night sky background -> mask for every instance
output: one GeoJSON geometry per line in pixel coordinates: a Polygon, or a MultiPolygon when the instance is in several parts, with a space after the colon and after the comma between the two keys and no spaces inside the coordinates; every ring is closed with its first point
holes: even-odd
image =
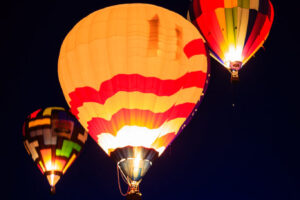
{"type": "MultiPolygon", "coordinates": [[[[241,71],[239,87],[234,94],[230,82],[230,75],[225,68],[211,58],[211,79],[205,96],[197,114],[181,134],[155,163],[144,178],[140,186],[143,200],[164,199],[180,200],[185,199],[216,200],[300,200],[300,144],[298,93],[299,79],[297,70],[299,53],[299,15],[300,9],[291,1],[273,1],[275,16],[274,23],[264,49],[260,49],[241,71]],[[236,107],[232,108],[232,100],[235,95],[236,107]]],[[[146,2],[161,6],[185,16],[189,6],[189,0],[134,1],[122,0],[72,0],[30,1],[12,0],[1,6],[0,18],[1,78],[1,173],[2,193],[3,199],[60,200],[64,199],[111,200],[124,199],[119,192],[117,182],[116,165],[98,146],[90,137],[81,154],[56,185],[56,194],[51,197],[49,184],[25,150],[22,139],[21,129],[26,116],[37,109],[52,106],[67,107],[57,77],[57,62],[61,43],[66,35],[77,22],[92,12],[111,5],[132,2],[146,2]]],[[[123,192],[127,188],[123,184],[123,192]]]]}

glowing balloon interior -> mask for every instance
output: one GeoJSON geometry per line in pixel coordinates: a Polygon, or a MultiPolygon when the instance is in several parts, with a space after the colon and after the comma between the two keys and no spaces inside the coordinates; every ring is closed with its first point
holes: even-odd
{"type": "Polygon", "coordinates": [[[83,146],[87,138],[88,134],[73,115],[65,110],[64,108],[56,107],[49,107],[45,109],[39,109],[28,116],[24,124],[23,128],[24,144],[27,151],[39,168],[42,173],[46,176],[53,193],[55,190],[55,186],[61,177],[71,165],[77,157],[83,146]]]}
{"type": "Polygon", "coordinates": [[[207,80],[208,72],[207,51],[203,40],[197,29],[189,22],[179,15],[166,9],[148,4],[123,4],[98,10],[81,20],[67,35],[62,45],[59,57],[58,68],[59,79],[63,92],[72,112],[104,151],[116,161],[124,176],[132,186],[132,181],[139,182],[151,165],[154,159],[161,155],[166,148],[187,123],[190,115],[195,111],[203,95],[207,80]]]}

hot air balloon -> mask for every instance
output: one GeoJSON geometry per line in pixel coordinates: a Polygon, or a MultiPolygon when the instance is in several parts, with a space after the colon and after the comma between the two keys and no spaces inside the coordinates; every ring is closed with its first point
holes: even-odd
{"type": "Polygon", "coordinates": [[[117,162],[117,167],[129,186],[127,198],[140,198],[139,184],[155,159],[161,155],[166,148],[186,125],[189,119],[196,110],[206,86],[208,73],[207,49],[199,31],[188,21],[178,14],[157,6],[146,4],[121,4],[99,10],[89,15],[76,24],[63,41],[60,52],[58,64],[58,73],[60,84],[71,111],[78,119],[90,135],[109,156],[117,162]]]}
{"type": "Polygon", "coordinates": [[[49,107],[44,109],[40,109],[34,112],[27,117],[23,126],[23,132],[24,144],[27,151],[37,165],[40,170],[46,177],[51,187],[51,193],[55,194],[55,186],[61,177],[72,164],[77,157],[87,139],[88,134],[73,115],[71,113],[60,107],[49,107]]]}
{"type": "Polygon", "coordinates": [[[274,18],[274,10],[270,0],[193,0],[188,15],[188,19],[199,29],[206,41],[211,51],[211,55],[232,73],[232,80],[238,80],[238,72],[242,67],[263,45],[269,34],[274,18]]]}

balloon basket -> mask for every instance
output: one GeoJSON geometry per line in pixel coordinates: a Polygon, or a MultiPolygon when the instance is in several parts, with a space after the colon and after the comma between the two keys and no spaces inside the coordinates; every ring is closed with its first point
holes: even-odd
{"type": "Polygon", "coordinates": [[[126,196],[126,199],[131,200],[141,200],[141,198],[142,194],[139,191],[139,186],[140,180],[139,182],[133,181],[129,184],[129,190],[126,196]]]}
{"type": "Polygon", "coordinates": [[[56,193],[56,189],[55,186],[51,186],[51,190],[50,191],[51,195],[54,195],[56,193]]]}
{"type": "Polygon", "coordinates": [[[242,62],[240,61],[231,61],[230,64],[231,80],[232,83],[238,83],[239,81],[239,73],[238,73],[242,66],[242,62]]]}
{"type": "Polygon", "coordinates": [[[126,199],[127,200],[141,200],[142,198],[141,199],[141,194],[139,193],[133,193],[131,194],[127,194],[126,199]]]}
{"type": "Polygon", "coordinates": [[[231,83],[234,84],[239,82],[239,76],[238,71],[231,71],[231,83]]]}

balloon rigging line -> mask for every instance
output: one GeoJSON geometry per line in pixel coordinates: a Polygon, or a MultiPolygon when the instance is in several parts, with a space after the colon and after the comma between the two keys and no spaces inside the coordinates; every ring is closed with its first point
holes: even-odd
{"type": "MultiPolygon", "coordinates": [[[[117,171],[118,183],[118,187],[121,195],[123,196],[127,196],[129,189],[129,184],[128,187],[127,192],[125,193],[122,192],[122,189],[120,183],[120,177],[119,179],[120,174],[119,176],[120,173],[119,168],[117,163],[116,167],[117,165],[117,171]]],[[[125,182],[124,177],[121,175],[124,182],[125,182]]]]}

